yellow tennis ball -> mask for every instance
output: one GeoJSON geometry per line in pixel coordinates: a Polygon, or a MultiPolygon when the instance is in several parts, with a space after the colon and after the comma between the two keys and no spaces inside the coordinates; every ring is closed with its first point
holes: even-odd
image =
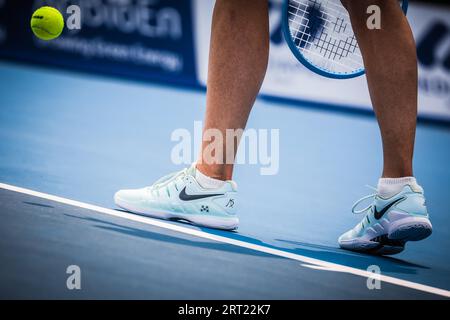
{"type": "Polygon", "coordinates": [[[45,6],[38,9],[33,13],[30,24],[33,32],[37,37],[43,40],[51,40],[56,38],[62,33],[64,26],[64,21],[63,17],[60,12],[56,8],[45,6]]]}

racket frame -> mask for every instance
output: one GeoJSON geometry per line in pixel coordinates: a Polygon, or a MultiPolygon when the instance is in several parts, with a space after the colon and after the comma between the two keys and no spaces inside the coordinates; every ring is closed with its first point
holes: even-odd
{"type": "MultiPolygon", "coordinates": [[[[291,33],[289,27],[289,19],[288,14],[289,4],[290,0],[284,0],[282,8],[282,27],[283,35],[291,51],[294,55],[305,67],[314,72],[320,75],[328,78],[337,79],[348,79],[358,77],[366,73],[364,68],[356,72],[350,73],[335,73],[329,72],[310,63],[299,51],[297,47],[292,39],[291,33]]],[[[406,16],[408,7],[408,0],[402,0],[401,8],[406,16]]]]}

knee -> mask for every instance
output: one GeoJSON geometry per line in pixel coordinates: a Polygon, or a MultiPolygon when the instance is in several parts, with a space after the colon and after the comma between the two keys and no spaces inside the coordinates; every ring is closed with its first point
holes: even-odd
{"type": "Polygon", "coordinates": [[[365,13],[368,7],[372,5],[376,5],[382,8],[386,7],[392,3],[396,2],[398,6],[398,0],[340,0],[345,9],[349,12],[350,15],[361,13],[365,13]]]}
{"type": "Polygon", "coordinates": [[[348,10],[348,8],[350,4],[350,2],[353,0],[340,0],[342,5],[348,10]]]}
{"type": "Polygon", "coordinates": [[[375,4],[375,2],[380,2],[376,0],[340,0],[345,9],[349,12],[350,16],[351,15],[358,12],[365,11],[365,8],[372,4],[375,4]]]}
{"type": "MultiPolygon", "coordinates": [[[[383,10],[382,8],[384,7],[386,2],[392,1],[392,0],[340,0],[343,6],[347,11],[351,19],[353,28],[359,30],[357,29],[365,28],[366,24],[365,24],[367,17],[368,12],[367,11],[370,6],[375,5],[379,6],[383,10]]],[[[393,0],[394,1],[398,0],[393,0]]]]}
{"type": "Polygon", "coordinates": [[[388,15],[396,10],[400,9],[399,0],[340,0],[342,4],[349,14],[352,25],[355,32],[363,32],[368,29],[366,27],[367,20],[372,13],[374,12],[372,7],[369,11],[368,8],[374,5],[379,8],[379,13],[383,16],[388,15]]]}

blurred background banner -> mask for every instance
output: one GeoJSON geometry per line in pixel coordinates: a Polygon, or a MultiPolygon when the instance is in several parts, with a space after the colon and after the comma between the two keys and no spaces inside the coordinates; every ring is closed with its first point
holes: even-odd
{"type": "MultiPolygon", "coordinates": [[[[204,88],[206,84],[211,17],[214,4],[213,0],[80,0],[76,1],[0,0],[0,57],[57,66],[98,73],[192,87],[204,88]],[[47,42],[36,39],[29,28],[29,22],[32,12],[43,4],[57,7],[67,19],[66,8],[72,4],[78,4],[82,11],[82,25],[80,31],[71,31],[66,28],[60,38],[47,42]]],[[[263,96],[293,102],[309,101],[324,107],[364,110],[371,110],[365,77],[348,80],[330,80],[312,73],[295,60],[284,41],[281,30],[281,1],[272,0],[270,4],[270,16],[271,48],[268,72],[261,92],[263,96]]],[[[419,62],[419,117],[450,122],[450,7],[422,2],[411,2],[408,16],[417,42],[419,62]]]]}
{"type": "Polygon", "coordinates": [[[190,1],[170,0],[90,0],[67,1],[18,0],[0,0],[0,56],[15,59],[74,68],[82,70],[184,85],[198,85],[195,73],[195,65],[190,1]],[[32,12],[41,6],[48,5],[59,9],[67,22],[68,15],[65,10],[73,3],[81,8],[81,30],[70,30],[66,28],[58,39],[46,42],[34,37],[29,26],[32,12]]]}
{"type": "MultiPolygon", "coordinates": [[[[340,80],[328,79],[311,72],[300,64],[293,56],[283,38],[281,28],[281,7],[282,1],[271,1],[270,12],[270,22],[271,44],[268,72],[261,93],[266,96],[297,101],[306,100],[332,107],[372,110],[371,106],[365,76],[347,80],[340,80]]],[[[433,4],[412,2],[408,12],[408,19],[412,27],[418,47],[419,67],[419,117],[450,121],[450,8],[433,4]]],[[[209,39],[209,31],[213,6],[213,1],[194,0],[194,19],[196,34],[197,64],[199,80],[202,85],[206,85],[207,66],[209,39]]]]}

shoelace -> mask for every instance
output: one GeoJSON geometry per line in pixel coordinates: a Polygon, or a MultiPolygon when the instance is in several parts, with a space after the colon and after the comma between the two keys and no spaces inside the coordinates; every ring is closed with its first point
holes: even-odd
{"type": "MultiPolygon", "coordinates": [[[[364,213],[369,210],[370,210],[373,205],[373,203],[372,203],[363,209],[359,210],[356,210],[356,207],[362,202],[368,199],[373,198],[373,199],[376,197],[377,193],[374,193],[361,198],[354,203],[352,207],[352,213],[355,214],[360,214],[364,213]]],[[[368,185],[365,186],[367,187],[376,191],[378,190],[375,187],[368,185]]]]}
{"type": "Polygon", "coordinates": [[[184,168],[183,170],[171,173],[157,180],[153,185],[148,187],[148,189],[152,191],[157,190],[165,186],[175,179],[180,176],[185,176],[188,169],[189,168],[184,168]]]}

